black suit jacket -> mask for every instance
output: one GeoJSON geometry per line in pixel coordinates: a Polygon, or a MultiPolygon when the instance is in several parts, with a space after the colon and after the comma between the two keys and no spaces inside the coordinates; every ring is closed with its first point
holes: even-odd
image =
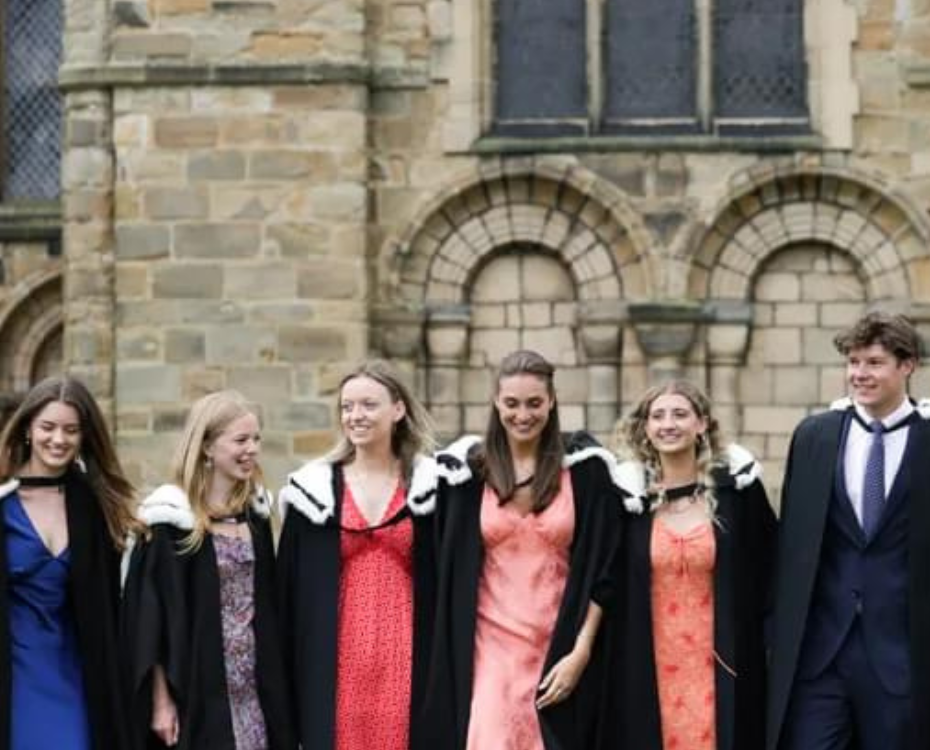
{"type": "MultiPolygon", "coordinates": [[[[790,447],[783,488],[770,665],[767,750],[777,749],[797,666],[817,575],[845,417],[843,411],[830,411],[806,418],[795,431],[790,447]]],[[[914,425],[911,477],[908,579],[909,634],[913,700],[915,706],[909,750],[930,750],[930,713],[918,707],[930,697],[930,422],[920,418],[914,425]]]]}

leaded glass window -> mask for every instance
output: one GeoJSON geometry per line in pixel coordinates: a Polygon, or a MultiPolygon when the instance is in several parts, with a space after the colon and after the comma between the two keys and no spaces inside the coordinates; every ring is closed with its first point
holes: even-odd
{"type": "Polygon", "coordinates": [[[3,200],[51,200],[59,197],[61,146],[61,97],[56,85],[62,50],[62,0],[6,0],[3,18],[3,57],[4,89],[3,200]]]}
{"type": "Polygon", "coordinates": [[[496,89],[496,125],[498,130],[509,134],[528,135],[562,134],[586,131],[588,118],[586,85],[585,4],[579,0],[497,0],[496,89]]]}
{"type": "Polygon", "coordinates": [[[804,132],[809,127],[803,37],[803,0],[489,0],[495,9],[495,85],[493,133],[522,136],[582,133],[745,135],[804,132]]]}

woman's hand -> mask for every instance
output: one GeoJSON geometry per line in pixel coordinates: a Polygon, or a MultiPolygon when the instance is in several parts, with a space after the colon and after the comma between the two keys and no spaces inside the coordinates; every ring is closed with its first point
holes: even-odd
{"type": "Polygon", "coordinates": [[[153,675],[152,708],[151,729],[165,746],[173,747],[178,743],[180,730],[177,708],[169,690],[166,677],[163,668],[156,664],[153,675]]]}
{"type": "Polygon", "coordinates": [[[539,696],[536,702],[537,709],[541,710],[564,700],[569,697],[577,685],[590,659],[590,649],[585,646],[579,644],[568,654],[557,662],[544,677],[539,687],[539,696]]]}

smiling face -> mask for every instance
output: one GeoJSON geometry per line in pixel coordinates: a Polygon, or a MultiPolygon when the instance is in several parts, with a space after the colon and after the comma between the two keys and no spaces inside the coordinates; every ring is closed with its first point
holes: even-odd
{"type": "Polygon", "coordinates": [[[689,399],[678,393],[663,393],[653,400],[648,411],[645,427],[646,436],[653,447],[660,455],[674,455],[689,452],[693,455],[699,437],[707,431],[707,420],[699,416],[689,399]]]}
{"type": "Polygon", "coordinates": [[[545,380],[532,374],[517,374],[501,378],[494,401],[501,423],[511,444],[523,445],[537,443],[548,421],[555,404],[554,396],[550,393],[545,380]]]}
{"type": "Polygon", "coordinates": [[[24,474],[36,476],[57,476],[63,473],[79,454],[81,442],[81,424],[79,414],[73,406],[60,401],[52,401],[42,408],[31,421],[27,433],[31,447],[31,454],[23,470],[24,474]]]}
{"type": "Polygon", "coordinates": [[[246,481],[255,473],[261,442],[259,420],[253,413],[247,413],[231,421],[204,452],[213,462],[214,477],[227,479],[230,483],[246,481]]]}
{"type": "Polygon", "coordinates": [[[406,410],[402,400],[393,400],[386,386],[374,379],[364,376],[348,379],[341,389],[339,405],[341,424],[346,439],[357,448],[389,447],[395,424],[403,419],[406,410]]]}
{"type": "Polygon", "coordinates": [[[906,399],[908,379],[915,369],[915,363],[912,359],[900,360],[881,344],[875,343],[868,346],[851,349],[846,356],[846,376],[852,398],[873,417],[882,418],[894,411],[906,399]]]}

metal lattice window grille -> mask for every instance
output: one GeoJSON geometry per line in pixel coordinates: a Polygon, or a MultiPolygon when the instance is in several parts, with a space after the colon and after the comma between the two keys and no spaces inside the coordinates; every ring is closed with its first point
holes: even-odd
{"type": "Polygon", "coordinates": [[[62,105],[57,79],[62,53],[62,0],[7,0],[4,7],[3,24],[4,123],[3,200],[55,200],[60,194],[61,133],[62,105]]]}
{"type": "Polygon", "coordinates": [[[495,38],[493,66],[495,85],[493,128],[497,134],[518,136],[616,133],[741,135],[808,132],[809,124],[803,37],[803,0],[573,0],[494,0],[495,38]]]}

